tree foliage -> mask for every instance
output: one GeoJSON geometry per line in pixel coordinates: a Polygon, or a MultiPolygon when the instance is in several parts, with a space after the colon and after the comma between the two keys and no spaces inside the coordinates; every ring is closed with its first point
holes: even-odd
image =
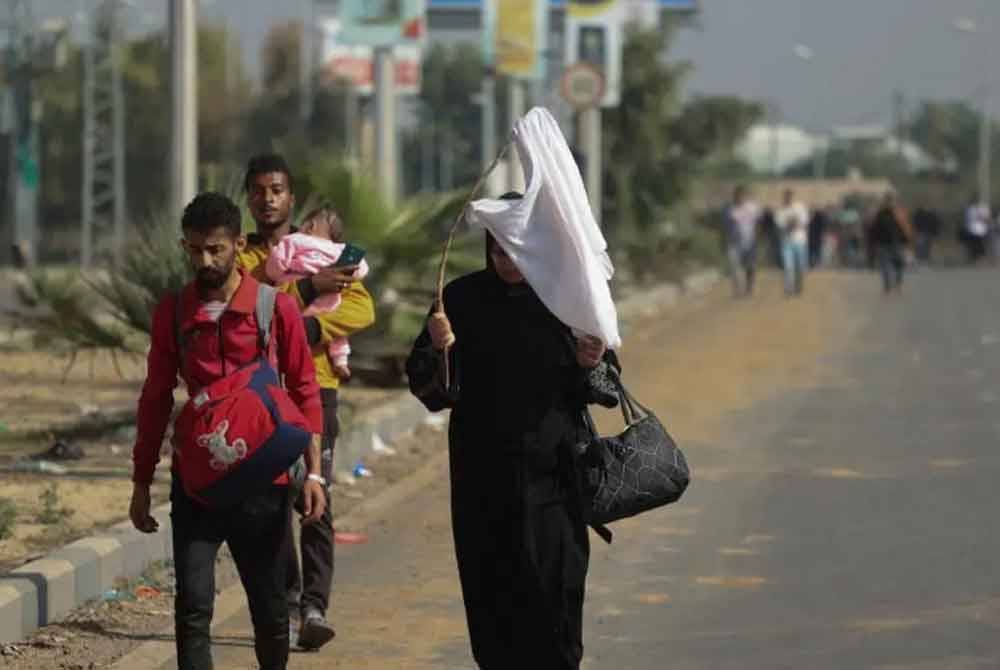
{"type": "Polygon", "coordinates": [[[684,226],[666,225],[668,213],[684,201],[699,178],[717,171],[729,172],[739,167],[733,156],[733,147],[753,123],[764,115],[761,104],[730,96],[700,96],[686,101],[682,94],[683,85],[692,68],[691,63],[667,61],[665,57],[673,38],[673,28],[659,31],[641,29],[634,26],[628,30],[624,46],[621,103],[616,108],[604,110],[605,204],[603,215],[612,236],[623,247],[657,247],[656,236],[676,236],[684,226]]]}
{"type": "Polygon", "coordinates": [[[907,125],[907,134],[933,158],[941,162],[954,161],[961,165],[974,165],[978,158],[978,135],[980,123],[980,114],[965,102],[945,102],[923,101],[907,125]]]}

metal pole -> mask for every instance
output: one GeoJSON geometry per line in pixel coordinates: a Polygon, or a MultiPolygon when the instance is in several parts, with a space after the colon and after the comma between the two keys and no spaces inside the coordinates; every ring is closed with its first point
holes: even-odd
{"type": "Polygon", "coordinates": [[[602,135],[601,110],[599,106],[584,110],[580,114],[582,148],[585,155],[585,184],[591,208],[596,221],[600,226],[602,218],[602,153],[601,149],[602,135]]]}
{"type": "Polygon", "coordinates": [[[113,209],[113,256],[115,265],[120,267],[123,257],[126,239],[126,192],[125,169],[125,106],[122,77],[122,58],[121,39],[124,19],[117,6],[111,8],[110,26],[113,33],[110,40],[110,55],[112,87],[112,126],[113,130],[112,149],[113,190],[114,194],[113,209]]]}
{"type": "MultiPolygon", "coordinates": [[[[488,170],[497,153],[496,130],[496,80],[493,71],[488,69],[482,83],[481,99],[481,121],[482,171],[488,170]]],[[[490,192],[488,183],[484,188],[486,195],[495,195],[490,192]]]]}
{"type": "Polygon", "coordinates": [[[396,159],[397,155],[396,144],[396,98],[394,88],[394,61],[391,47],[377,47],[375,51],[376,158],[376,172],[382,193],[390,204],[396,203],[397,191],[396,159]]]}
{"type": "Polygon", "coordinates": [[[91,267],[93,260],[93,226],[94,204],[93,200],[95,127],[93,110],[95,102],[95,73],[94,36],[87,27],[86,13],[81,11],[81,20],[84,27],[85,41],[82,46],[84,65],[82,157],[81,214],[81,230],[80,259],[81,267],[85,269],[91,267]]]}
{"type": "MultiPolygon", "coordinates": [[[[509,80],[509,90],[508,101],[509,105],[508,124],[510,128],[525,114],[525,82],[513,77],[509,80]]],[[[508,170],[507,191],[524,192],[525,184],[523,170],[516,150],[507,152],[508,170]]]]}
{"type": "Polygon", "coordinates": [[[984,98],[981,114],[979,136],[979,154],[978,175],[980,202],[989,207],[991,203],[991,133],[990,104],[991,100],[989,91],[987,91],[984,98]]]}
{"type": "Polygon", "coordinates": [[[195,0],[170,0],[170,20],[172,79],[172,134],[171,157],[171,207],[178,217],[184,207],[194,196],[197,190],[197,112],[196,13],[197,9],[195,0]]]}
{"type": "Polygon", "coordinates": [[[7,41],[5,46],[6,66],[4,77],[9,88],[8,103],[10,138],[10,160],[8,170],[8,199],[12,233],[11,241],[27,267],[34,264],[37,239],[37,218],[40,169],[39,164],[38,109],[34,96],[34,23],[31,4],[25,0],[7,0],[8,20],[0,24],[0,29],[6,29],[7,41]]]}

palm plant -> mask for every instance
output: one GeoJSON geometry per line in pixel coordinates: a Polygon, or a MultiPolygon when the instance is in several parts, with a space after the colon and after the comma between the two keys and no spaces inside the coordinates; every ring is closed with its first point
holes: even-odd
{"type": "MultiPolygon", "coordinates": [[[[367,259],[372,269],[366,284],[376,301],[377,324],[358,339],[360,346],[395,349],[411,340],[418,332],[434,294],[435,275],[448,228],[460,213],[468,194],[466,190],[413,196],[393,207],[381,194],[373,178],[337,158],[322,158],[310,164],[305,182],[312,202],[328,203],[340,213],[345,225],[346,236],[368,249],[367,259]]],[[[482,265],[482,246],[476,237],[465,234],[457,239],[449,258],[449,272],[459,273],[482,265]]]]}
{"type": "MultiPolygon", "coordinates": [[[[303,197],[297,210],[295,223],[316,204],[330,204],[339,211],[345,222],[348,236],[367,249],[372,272],[365,282],[377,302],[377,325],[361,338],[369,350],[398,355],[419,329],[433,293],[434,277],[446,229],[460,212],[466,192],[420,195],[392,207],[380,194],[372,178],[339,159],[323,157],[309,164],[304,176],[303,197]]],[[[190,279],[189,265],[179,244],[180,230],[175,218],[164,211],[153,214],[124,254],[121,266],[97,273],[32,274],[20,295],[22,307],[17,316],[38,334],[38,344],[68,350],[73,363],[78,352],[103,350],[133,354],[146,350],[153,310],[162,297],[183,287],[190,279]]],[[[455,243],[449,262],[450,271],[459,272],[481,264],[480,246],[466,236],[455,243]]],[[[244,231],[254,227],[246,208],[241,181],[233,180],[225,191],[243,210],[244,231]]]]}
{"type": "Polygon", "coordinates": [[[93,355],[102,350],[110,350],[113,363],[119,374],[118,353],[137,354],[141,351],[128,330],[104,317],[98,305],[99,299],[76,274],[40,271],[29,274],[16,287],[16,294],[23,309],[15,313],[18,324],[33,330],[35,347],[54,349],[68,353],[70,358],[63,377],[67,377],[81,353],[88,352],[93,355]]]}

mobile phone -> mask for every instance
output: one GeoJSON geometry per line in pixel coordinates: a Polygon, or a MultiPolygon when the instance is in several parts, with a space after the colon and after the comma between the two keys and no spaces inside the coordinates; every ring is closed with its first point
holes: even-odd
{"type": "Polygon", "coordinates": [[[354,266],[359,264],[365,256],[366,250],[352,243],[347,243],[340,256],[334,266],[335,267],[354,266]]]}

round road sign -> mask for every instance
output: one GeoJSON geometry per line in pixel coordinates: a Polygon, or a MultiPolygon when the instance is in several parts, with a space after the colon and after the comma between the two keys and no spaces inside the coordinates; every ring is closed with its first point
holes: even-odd
{"type": "Polygon", "coordinates": [[[593,66],[585,63],[577,63],[566,68],[561,80],[560,87],[563,98],[571,105],[578,109],[588,109],[599,105],[605,94],[605,79],[601,72],[593,66]]]}

